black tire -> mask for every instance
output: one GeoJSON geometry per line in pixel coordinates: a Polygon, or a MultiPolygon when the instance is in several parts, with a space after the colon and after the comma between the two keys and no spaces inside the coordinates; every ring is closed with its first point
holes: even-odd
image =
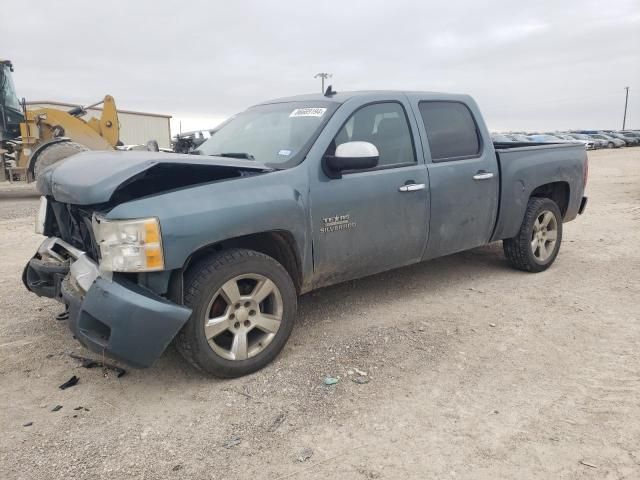
{"type": "Polygon", "coordinates": [[[562,218],[561,213],[556,203],[548,198],[533,197],[529,199],[522,224],[518,233],[515,237],[503,240],[503,249],[508,262],[513,268],[529,272],[537,273],[545,270],[551,266],[557,257],[561,243],[562,237],[562,218]],[[539,216],[546,211],[553,213],[556,224],[556,240],[551,254],[543,260],[535,256],[532,244],[534,240],[534,225],[539,216]]]}
{"type": "Polygon", "coordinates": [[[271,257],[255,251],[243,249],[229,249],[207,256],[193,265],[185,275],[184,294],[185,305],[192,308],[193,312],[189,320],[178,334],[175,343],[178,350],[189,363],[199,370],[217,377],[228,378],[243,376],[263,368],[276,358],[288,340],[294,325],[297,307],[297,293],[291,278],[283,266],[271,257]],[[240,275],[256,274],[267,278],[273,282],[279,291],[282,302],[282,317],[279,328],[268,345],[256,355],[243,360],[232,360],[224,358],[214,351],[205,336],[204,319],[213,297],[226,282],[240,275]]]}
{"type": "Polygon", "coordinates": [[[54,143],[44,148],[44,150],[39,153],[34,166],[33,169],[34,178],[37,178],[44,169],[64,159],[81,152],[88,151],[89,148],[79,143],[68,141],[54,143]]]}

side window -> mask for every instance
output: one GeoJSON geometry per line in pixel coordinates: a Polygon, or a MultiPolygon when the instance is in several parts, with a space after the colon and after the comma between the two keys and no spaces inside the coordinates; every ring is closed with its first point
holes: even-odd
{"type": "Polygon", "coordinates": [[[479,154],[481,145],[478,130],[472,115],[467,106],[461,103],[446,101],[419,102],[419,108],[425,127],[433,162],[451,160],[462,157],[471,157],[479,154]]]}
{"type": "Polygon", "coordinates": [[[380,153],[378,166],[383,166],[412,163],[416,162],[411,135],[404,108],[398,102],[389,102],[369,105],[355,111],[335,137],[333,147],[351,141],[365,141],[374,144],[380,153]]]}

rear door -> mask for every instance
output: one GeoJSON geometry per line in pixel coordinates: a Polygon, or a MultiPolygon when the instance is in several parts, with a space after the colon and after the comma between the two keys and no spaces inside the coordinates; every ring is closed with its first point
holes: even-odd
{"type": "Polygon", "coordinates": [[[423,142],[424,153],[430,182],[431,208],[430,221],[430,233],[424,258],[433,258],[468,249],[488,243],[496,221],[499,195],[499,173],[497,161],[490,137],[483,138],[482,132],[486,132],[473,101],[431,99],[412,94],[412,105],[417,115],[423,142]]]}
{"type": "Polygon", "coordinates": [[[381,101],[367,102],[367,98],[356,98],[336,112],[328,128],[333,128],[322,147],[325,152],[335,151],[337,145],[351,141],[366,141],[375,144],[380,154],[379,166],[370,170],[346,172],[338,179],[330,179],[319,167],[316,178],[312,175],[310,189],[315,287],[359,277],[419,261],[425,249],[428,221],[428,180],[422,154],[415,146],[414,139],[418,136],[416,123],[405,96],[397,95],[381,101]]]}

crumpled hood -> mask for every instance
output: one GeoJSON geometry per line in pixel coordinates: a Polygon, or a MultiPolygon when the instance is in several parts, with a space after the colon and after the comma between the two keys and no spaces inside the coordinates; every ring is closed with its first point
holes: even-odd
{"type": "MultiPolygon", "coordinates": [[[[164,190],[229,178],[239,177],[246,173],[266,172],[272,170],[263,164],[250,160],[144,151],[91,151],[78,154],[68,158],[45,170],[37,179],[37,187],[41,194],[54,197],[59,202],[83,205],[98,204],[108,202],[119,188],[152,171],[163,171],[163,181],[157,181],[157,191],[150,192],[147,184],[146,193],[159,193],[164,190]],[[165,177],[177,179],[172,183],[166,181],[165,177]]],[[[148,184],[154,180],[150,173],[148,184]]]]}

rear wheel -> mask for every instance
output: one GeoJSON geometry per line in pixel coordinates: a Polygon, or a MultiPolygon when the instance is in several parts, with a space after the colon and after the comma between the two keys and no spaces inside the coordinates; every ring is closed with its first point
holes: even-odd
{"type": "Polygon", "coordinates": [[[193,310],[192,316],[176,338],[176,346],[186,360],[202,371],[220,377],[237,377],[259,370],[271,362],[283,348],[293,328],[297,305],[297,294],[292,281],[284,267],[271,257],[251,250],[231,249],[214,254],[202,260],[189,271],[185,279],[185,304],[193,310]]]}
{"type": "Polygon", "coordinates": [[[559,208],[555,202],[547,198],[533,197],[529,200],[521,228],[515,237],[503,240],[503,246],[506,258],[512,267],[529,272],[540,272],[549,268],[557,256],[561,244],[562,234],[562,218],[559,208]]]}
{"type": "Polygon", "coordinates": [[[58,143],[54,143],[44,148],[44,150],[40,152],[36,160],[33,170],[34,178],[37,178],[42,172],[46,168],[62,160],[75,154],[90,150],[85,146],[75,142],[67,141],[58,143]]]}

